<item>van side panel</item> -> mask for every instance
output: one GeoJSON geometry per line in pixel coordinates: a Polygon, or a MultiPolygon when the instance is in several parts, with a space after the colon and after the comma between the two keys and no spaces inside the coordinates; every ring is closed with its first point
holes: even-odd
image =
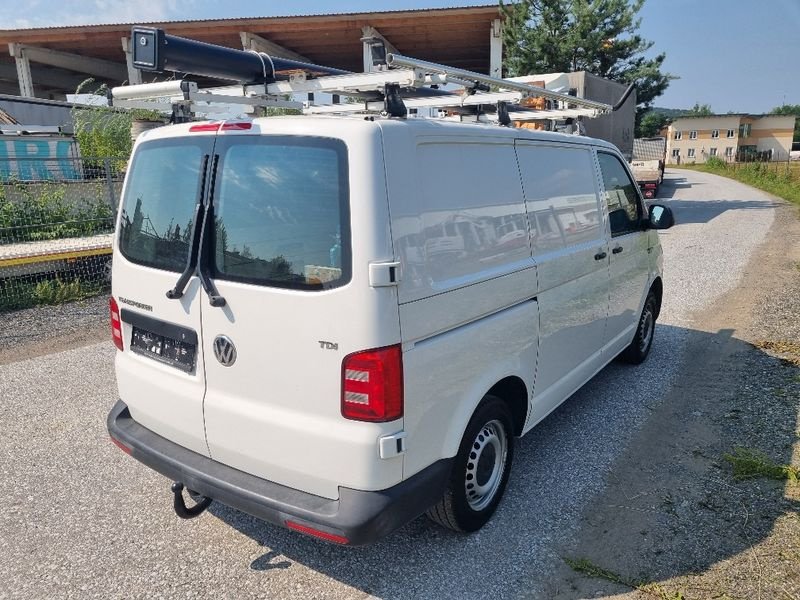
{"type": "MultiPolygon", "coordinates": [[[[495,383],[509,376],[518,376],[523,380],[529,393],[533,386],[536,369],[539,315],[537,302],[532,298],[504,310],[420,342],[404,352],[405,390],[405,426],[407,438],[404,478],[409,477],[441,458],[454,456],[470,418],[481,399],[495,383]]],[[[507,276],[509,284],[525,288],[524,273],[507,276]]],[[[401,322],[410,322],[415,311],[401,311],[401,322]]],[[[482,293],[492,294],[491,285],[481,283],[482,293]]],[[[466,296],[462,290],[450,294],[466,296]]]]}
{"type": "Polygon", "coordinates": [[[393,240],[403,267],[403,278],[399,287],[400,304],[410,302],[466,286],[517,270],[525,262],[532,265],[527,233],[528,227],[512,139],[460,136],[457,140],[440,137],[420,136],[403,159],[409,170],[398,168],[395,162],[389,176],[393,240]],[[397,180],[408,173],[414,173],[403,194],[395,186],[397,180]]]}
{"type": "Polygon", "coordinates": [[[520,376],[529,391],[533,388],[537,357],[538,321],[536,269],[530,254],[527,219],[512,138],[488,135],[451,138],[424,134],[416,137],[387,125],[385,146],[389,200],[395,252],[401,263],[402,279],[399,285],[400,321],[403,343],[406,448],[404,478],[408,478],[439,459],[455,455],[467,424],[479,401],[494,384],[508,376],[520,376]]]}

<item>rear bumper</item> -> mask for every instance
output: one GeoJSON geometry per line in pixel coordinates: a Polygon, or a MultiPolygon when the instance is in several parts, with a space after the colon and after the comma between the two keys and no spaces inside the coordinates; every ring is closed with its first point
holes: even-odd
{"type": "Polygon", "coordinates": [[[340,487],[339,500],[330,500],[294,489],[245,473],[187,449],[156,434],[133,420],[127,407],[122,401],[117,401],[107,419],[108,431],[113,438],[128,448],[134,458],[172,480],[182,482],[187,488],[271,523],[286,527],[287,519],[301,525],[346,538],[348,545],[363,545],[377,541],[421,514],[438,500],[444,492],[453,459],[442,459],[398,485],[379,491],[363,491],[340,487]]]}

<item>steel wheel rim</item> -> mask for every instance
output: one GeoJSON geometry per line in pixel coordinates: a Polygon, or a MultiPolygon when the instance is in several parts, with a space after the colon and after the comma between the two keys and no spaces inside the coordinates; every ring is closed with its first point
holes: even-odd
{"type": "Polygon", "coordinates": [[[467,463],[465,478],[465,490],[467,502],[472,510],[477,511],[485,509],[495,497],[502,481],[504,472],[508,447],[508,441],[505,429],[500,421],[493,420],[486,423],[479,431],[473,441],[467,463]]]}
{"type": "Polygon", "coordinates": [[[648,349],[652,341],[654,333],[654,319],[652,311],[648,305],[642,317],[642,334],[639,346],[641,352],[646,352],[648,349]]]}

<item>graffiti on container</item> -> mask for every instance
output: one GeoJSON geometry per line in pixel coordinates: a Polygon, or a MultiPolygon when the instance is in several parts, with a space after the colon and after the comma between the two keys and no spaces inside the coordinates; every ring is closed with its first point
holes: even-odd
{"type": "Polygon", "coordinates": [[[76,180],[83,178],[79,164],[76,142],[71,138],[22,138],[18,136],[0,136],[0,181],[16,180],[21,181],[53,181],[76,180]]]}

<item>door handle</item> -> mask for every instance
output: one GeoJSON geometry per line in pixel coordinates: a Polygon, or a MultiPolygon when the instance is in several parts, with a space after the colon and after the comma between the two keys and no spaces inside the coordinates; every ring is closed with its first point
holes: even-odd
{"type": "Polygon", "coordinates": [[[606,258],[607,254],[606,252],[600,252],[594,255],[594,257],[595,260],[601,260],[605,258],[606,258]]]}
{"type": "Polygon", "coordinates": [[[623,247],[621,246],[619,246],[612,249],[612,251],[613,254],[618,254],[622,252],[623,251],[623,247]]]}

